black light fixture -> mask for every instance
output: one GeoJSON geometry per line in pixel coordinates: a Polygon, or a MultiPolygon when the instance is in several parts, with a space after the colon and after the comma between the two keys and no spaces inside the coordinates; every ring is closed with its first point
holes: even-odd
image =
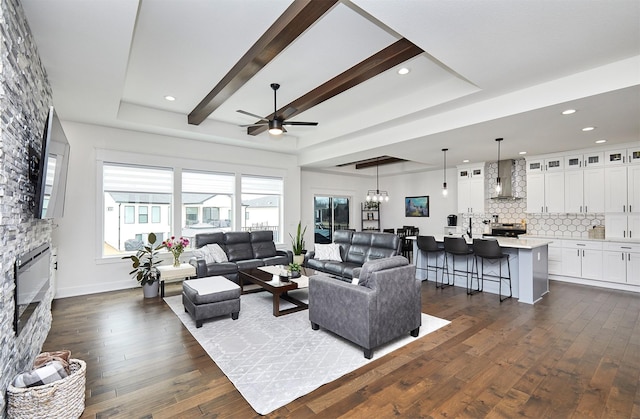
{"type": "MultiPolygon", "coordinates": [[[[379,174],[378,170],[379,164],[376,164],[376,190],[368,190],[366,198],[367,202],[373,201],[374,202],[389,202],[389,196],[387,191],[379,191],[379,174]]],[[[376,163],[378,163],[378,158],[376,158],[376,163]]]]}
{"type": "Polygon", "coordinates": [[[503,140],[503,138],[496,138],[495,142],[498,142],[498,153],[497,168],[497,172],[496,185],[495,190],[497,194],[500,194],[502,190],[500,175],[500,145],[503,140]]]}
{"type": "Polygon", "coordinates": [[[269,129],[268,130],[269,133],[273,135],[281,135],[283,132],[282,122],[278,119],[272,119],[274,120],[269,120],[268,125],[269,129]]]}
{"type": "Polygon", "coordinates": [[[446,178],[446,153],[448,150],[448,148],[444,148],[442,149],[444,156],[443,176],[443,183],[442,194],[445,198],[448,194],[448,192],[446,178]]]}

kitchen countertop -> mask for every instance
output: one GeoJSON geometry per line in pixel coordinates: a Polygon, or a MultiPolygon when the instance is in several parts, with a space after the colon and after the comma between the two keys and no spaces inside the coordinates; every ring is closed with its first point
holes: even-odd
{"type": "Polygon", "coordinates": [[[531,238],[534,239],[542,239],[559,241],[560,240],[586,241],[609,242],[631,243],[640,244],[640,239],[609,238],[602,239],[590,238],[578,237],[556,236],[532,235],[526,234],[528,235],[521,235],[518,237],[525,239],[531,238]]]}
{"type": "MultiPolygon", "coordinates": [[[[497,240],[499,245],[504,248],[523,249],[531,249],[547,245],[553,242],[553,238],[534,238],[530,237],[522,238],[493,237],[497,240]]],[[[445,235],[441,234],[439,235],[434,235],[436,241],[443,242],[445,235]]],[[[416,236],[411,236],[406,239],[416,240],[416,236]]],[[[465,238],[469,245],[473,241],[466,237],[465,238]]],[[[449,235],[452,237],[461,237],[461,235],[449,235]]]]}

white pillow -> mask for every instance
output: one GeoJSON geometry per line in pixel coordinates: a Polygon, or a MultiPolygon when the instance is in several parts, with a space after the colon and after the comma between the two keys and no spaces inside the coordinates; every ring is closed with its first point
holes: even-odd
{"type": "Polygon", "coordinates": [[[354,277],[353,276],[352,281],[351,283],[355,285],[358,285],[359,283],[359,279],[358,277],[354,277]]]}
{"type": "Polygon", "coordinates": [[[205,245],[204,247],[203,247],[199,249],[195,249],[193,252],[194,256],[198,258],[203,258],[207,264],[211,263],[215,263],[213,256],[210,251],[205,245]]]}
{"type": "Polygon", "coordinates": [[[226,254],[220,246],[216,243],[212,244],[210,244],[206,245],[206,247],[211,254],[213,258],[216,263],[227,262],[228,262],[228,259],[226,254]]]}
{"type": "Polygon", "coordinates": [[[315,244],[314,246],[315,254],[314,258],[320,260],[342,261],[340,254],[340,248],[339,244],[333,243],[328,244],[315,244]]]}

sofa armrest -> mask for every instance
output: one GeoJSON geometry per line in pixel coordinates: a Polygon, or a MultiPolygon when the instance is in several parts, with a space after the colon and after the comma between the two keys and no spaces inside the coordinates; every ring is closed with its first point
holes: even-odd
{"type": "Polygon", "coordinates": [[[366,287],[356,285],[323,275],[313,275],[309,281],[309,320],[313,323],[321,326],[363,347],[370,348],[370,342],[371,328],[374,323],[371,319],[375,316],[376,302],[377,296],[374,290],[366,287]]]}
{"type": "Polygon", "coordinates": [[[293,262],[293,252],[289,250],[276,250],[276,254],[280,256],[286,256],[289,264],[293,262]]]}
{"type": "Polygon", "coordinates": [[[189,260],[189,264],[190,264],[196,268],[196,276],[199,278],[206,277],[207,275],[207,269],[206,262],[204,258],[191,257],[189,260]]]}

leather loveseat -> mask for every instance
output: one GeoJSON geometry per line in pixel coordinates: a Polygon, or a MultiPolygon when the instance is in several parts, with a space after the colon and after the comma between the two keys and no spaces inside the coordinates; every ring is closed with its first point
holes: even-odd
{"type": "Polygon", "coordinates": [[[254,231],[252,232],[220,232],[196,234],[194,242],[194,256],[188,262],[195,267],[197,277],[223,276],[239,284],[238,271],[262,266],[279,265],[287,265],[293,261],[292,251],[277,250],[273,241],[273,231],[254,231]],[[224,253],[221,258],[216,258],[220,261],[206,260],[202,252],[206,250],[208,246],[219,247],[224,253]]]}
{"type": "Polygon", "coordinates": [[[371,359],[375,348],[405,334],[417,337],[421,323],[421,281],[415,278],[415,266],[410,264],[404,256],[395,256],[390,258],[369,261],[355,271],[359,281],[358,285],[335,280],[325,275],[312,275],[309,281],[309,319],[313,330],[326,329],[362,347],[366,358],[371,359]]]}
{"type": "Polygon", "coordinates": [[[333,245],[339,246],[340,257],[332,260],[324,259],[317,259],[315,250],[307,253],[304,263],[306,267],[340,277],[344,280],[352,280],[354,269],[359,268],[366,262],[379,259],[387,258],[401,254],[401,241],[397,235],[388,233],[368,232],[355,232],[347,230],[339,230],[334,232],[333,237],[334,238],[333,245]]]}

